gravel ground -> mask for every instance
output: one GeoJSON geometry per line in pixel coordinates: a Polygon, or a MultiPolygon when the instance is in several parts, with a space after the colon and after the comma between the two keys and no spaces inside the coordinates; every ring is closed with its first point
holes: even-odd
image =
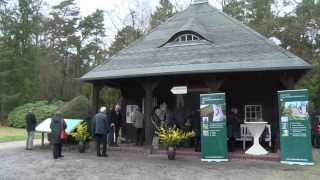
{"type": "Polygon", "coordinates": [[[95,156],[93,152],[81,154],[74,150],[64,153],[65,157],[59,160],[53,160],[51,151],[48,149],[43,149],[37,148],[32,151],[26,151],[21,147],[2,148],[0,143],[0,180],[14,180],[18,179],[29,180],[54,180],[58,179],[69,180],[77,179],[82,180],[121,180],[125,179],[140,180],[195,180],[230,180],[234,179],[239,180],[262,180],[266,179],[271,180],[283,179],[288,180],[315,180],[320,178],[319,154],[319,150],[315,150],[317,165],[307,167],[283,165],[277,162],[270,162],[245,160],[233,160],[229,162],[221,163],[208,163],[200,162],[197,157],[179,157],[174,161],[168,161],[164,155],[147,155],[131,153],[115,152],[110,152],[108,158],[99,158],[95,156]]]}

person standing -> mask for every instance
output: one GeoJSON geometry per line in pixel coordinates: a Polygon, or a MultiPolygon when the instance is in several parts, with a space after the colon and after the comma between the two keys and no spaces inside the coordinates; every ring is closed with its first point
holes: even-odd
{"type": "Polygon", "coordinates": [[[100,156],[107,157],[107,134],[109,133],[110,129],[110,125],[109,118],[107,118],[106,107],[101,107],[100,110],[100,112],[96,114],[93,120],[92,125],[92,131],[94,135],[96,140],[96,144],[97,156],[100,156]],[[101,145],[102,143],[103,148],[101,154],[101,145]]]}
{"type": "Polygon", "coordinates": [[[138,145],[142,146],[143,144],[143,138],[144,130],[143,132],[144,124],[144,117],[142,113],[140,112],[139,108],[137,108],[134,113],[133,118],[134,125],[136,129],[136,143],[137,147],[138,145]]]}
{"type": "Polygon", "coordinates": [[[26,142],[26,150],[32,150],[33,146],[33,143],[35,130],[37,123],[36,117],[33,111],[34,110],[30,110],[27,114],[25,118],[26,122],[27,139],[26,142]]]}
{"type": "Polygon", "coordinates": [[[114,142],[112,143],[116,146],[118,146],[118,144],[119,132],[122,126],[122,122],[121,107],[118,103],[115,107],[115,108],[112,114],[112,122],[111,124],[113,129],[114,127],[114,132],[115,138],[113,138],[114,142]]]}
{"type": "Polygon", "coordinates": [[[152,133],[152,151],[160,149],[159,148],[159,138],[157,134],[156,135],[156,131],[162,127],[161,122],[161,121],[158,115],[160,110],[157,106],[156,109],[155,107],[151,116],[151,121],[153,126],[152,133]]]}
{"type": "Polygon", "coordinates": [[[63,132],[64,134],[67,127],[66,123],[63,118],[61,114],[61,112],[57,111],[59,112],[56,112],[51,120],[50,126],[51,130],[51,134],[50,136],[51,142],[53,145],[53,158],[56,159],[63,157],[62,152],[62,141],[64,140],[62,136],[63,132]]]}
{"type": "Polygon", "coordinates": [[[240,137],[240,126],[241,122],[239,117],[238,114],[238,109],[236,108],[231,108],[231,111],[227,119],[227,130],[229,151],[234,151],[235,147],[235,141],[237,137],[240,137]]]}
{"type": "Polygon", "coordinates": [[[114,126],[110,126],[112,125],[112,115],[114,110],[114,106],[112,105],[110,105],[109,110],[107,110],[106,114],[107,116],[110,128],[110,130],[107,135],[107,141],[108,145],[111,145],[109,146],[113,145],[114,139],[114,126]]]}

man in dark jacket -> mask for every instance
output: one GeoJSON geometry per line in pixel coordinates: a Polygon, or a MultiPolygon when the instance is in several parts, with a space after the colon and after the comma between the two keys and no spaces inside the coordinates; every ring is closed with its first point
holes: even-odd
{"type": "Polygon", "coordinates": [[[241,122],[239,117],[238,114],[238,109],[236,108],[231,108],[231,111],[229,115],[228,114],[227,122],[227,126],[228,144],[228,148],[230,152],[234,151],[236,137],[240,137],[240,126],[241,122]]]}
{"type": "Polygon", "coordinates": [[[120,105],[117,104],[115,107],[113,112],[112,113],[112,119],[111,117],[112,121],[111,125],[114,129],[114,132],[115,138],[113,138],[111,139],[115,141],[111,143],[114,144],[112,145],[118,146],[117,141],[118,143],[119,133],[119,132],[122,126],[122,120],[121,109],[120,105]]]}
{"type": "Polygon", "coordinates": [[[100,112],[96,114],[93,120],[92,125],[92,131],[96,139],[97,147],[96,146],[97,152],[97,156],[102,156],[107,157],[107,145],[106,147],[107,139],[107,134],[109,133],[110,129],[110,125],[109,118],[107,118],[106,109],[106,107],[101,107],[100,110],[100,112]],[[103,147],[102,154],[100,148],[100,147],[102,143],[103,147]]]}
{"type": "Polygon", "coordinates": [[[26,142],[26,150],[31,150],[33,146],[34,134],[37,123],[36,117],[33,112],[33,110],[32,110],[28,112],[25,118],[26,122],[27,139],[26,142]]]}
{"type": "Polygon", "coordinates": [[[110,105],[109,110],[108,109],[106,113],[108,120],[109,123],[110,121],[110,130],[107,135],[107,142],[110,146],[113,145],[114,141],[114,131],[113,129],[115,128],[111,127],[112,121],[112,115],[114,111],[114,106],[112,105],[110,105]]]}
{"type": "Polygon", "coordinates": [[[52,119],[51,120],[50,129],[51,127],[51,132],[50,139],[51,143],[53,146],[53,155],[54,159],[60,158],[63,157],[62,152],[62,145],[61,132],[65,130],[67,127],[67,126],[60,112],[56,112],[52,119]]]}

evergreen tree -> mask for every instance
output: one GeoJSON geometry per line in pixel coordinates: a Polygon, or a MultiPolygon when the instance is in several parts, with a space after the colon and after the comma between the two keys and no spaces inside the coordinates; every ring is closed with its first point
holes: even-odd
{"type": "Polygon", "coordinates": [[[7,112],[13,107],[20,103],[31,101],[37,98],[38,92],[38,64],[40,57],[40,53],[35,41],[34,38],[38,31],[40,22],[39,20],[42,15],[40,14],[41,1],[35,0],[19,0],[17,5],[7,6],[7,1],[0,1],[0,45],[1,49],[0,60],[0,83],[1,87],[0,94],[0,116],[4,117],[7,112]]]}
{"type": "Polygon", "coordinates": [[[320,62],[320,6],[320,2],[316,0],[304,0],[297,5],[294,14],[288,14],[284,16],[275,16],[270,9],[274,2],[269,0],[226,0],[223,9],[227,13],[248,25],[260,33],[268,37],[274,36],[281,40],[281,46],[297,55],[312,64],[317,64],[297,85],[297,88],[305,88],[309,89],[311,101],[311,112],[320,112],[320,69],[318,65],[320,62]]]}
{"type": "MultiPolygon", "coordinates": [[[[310,96],[311,102],[311,111],[319,113],[320,111],[320,66],[319,68],[320,60],[320,1],[314,0],[303,0],[298,6],[296,10],[296,17],[292,17],[296,20],[291,23],[286,30],[287,34],[292,35],[292,43],[289,45],[294,52],[315,65],[311,71],[300,82],[297,87],[300,88],[305,88],[309,89],[310,96]]],[[[281,35],[284,35],[286,33],[281,33],[281,35]]]]}
{"type": "Polygon", "coordinates": [[[75,78],[78,78],[80,73],[80,63],[78,51],[79,43],[79,39],[77,35],[78,30],[78,26],[80,18],[79,13],[80,13],[79,9],[76,5],[75,0],[66,0],[53,7],[52,11],[50,12],[50,16],[48,23],[49,44],[50,52],[50,57],[55,57],[55,62],[50,63],[57,63],[61,65],[60,72],[56,72],[61,74],[61,80],[54,85],[59,87],[59,94],[58,98],[66,100],[72,99],[74,97],[79,93],[79,84],[75,80],[75,78]]]}
{"type": "Polygon", "coordinates": [[[84,71],[86,71],[91,68],[90,67],[98,65],[102,63],[106,57],[107,53],[104,46],[104,38],[106,37],[104,25],[104,15],[102,10],[96,10],[94,13],[82,19],[79,26],[79,30],[81,31],[81,42],[82,48],[80,48],[81,60],[82,58],[83,63],[82,63],[85,68],[84,71]]]}
{"type": "Polygon", "coordinates": [[[169,18],[174,15],[173,7],[172,3],[168,0],[160,0],[160,4],[157,7],[155,12],[151,14],[149,28],[150,29],[152,30],[153,29],[169,18]]]}
{"type": "Polygon", "coordinates": [[[260,33],[266,36],[270,36],[272,31],[274,27],[274,16],[272,12],[271,7],[273,3],[273,0],[231,0],[227,1],[224,1],[223,6],[224,4],[223,11],[230,15],[246,24],[260,33]]]}
{"type": "Polygon", "coordinates": [[[137,39],[142,36],[142,32],[140,30],[136,29],[131,26],[126,26],[118,32],[113,43],[111,45],[109,49],[109,55],[112,56],[119,52],[121,50],[126,47],[137,39]]]}
{"type": "Polygon", "coordinates": [[[48,44],[46,57],[46,61],[42,64],[44,68],[54,68],[57,70],[47,70],[50,74],[47,74],[45,70],[42,75],[42,91],[44,96],[48,98],[55,97],[66,100],[71,99],[79,94],[82,83],[75,79],[82,77],[81,75],[90,70],[95,66],[101,63],[105,58],[107,54],[106,52],[104,38],[106,37],[104,23],[104,14],[102,10],[97,10],[92,14],[82,18],[79,13],[79,9],[74,0],[66,0],[53,7],[53,9],[48,20],[48,44]],[[59,82],[49,83],[53,77],[61,79],[59,82]],[[57,88],[59,93],[56,94],[57,88]]]}

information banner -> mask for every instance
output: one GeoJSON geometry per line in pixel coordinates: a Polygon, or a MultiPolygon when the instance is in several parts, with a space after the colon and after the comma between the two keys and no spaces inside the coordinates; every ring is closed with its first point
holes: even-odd
{"type": "Polygon", "coordinates": [[[201,141],[202,161],[214,161],[219,162],[228,160],[227,145],[227,138],[226,117],[226,113],[225,93],[218,93],[216,94],[201,94],[200,97],[201,124],[201,141]]]}
{"type": "Polygon", "coordinates": [[[281,163],[290,164],[313,165],[312,151],[311,138],[311,130],[309,117],[308,112],[308,90],[289,90],[287,91],[279,91],[278,93],[280,113],[280,145],[281,159],[281,163]]]}

